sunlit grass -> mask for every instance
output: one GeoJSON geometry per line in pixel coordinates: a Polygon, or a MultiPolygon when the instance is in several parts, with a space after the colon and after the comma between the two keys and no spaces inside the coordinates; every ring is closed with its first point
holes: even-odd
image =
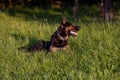
{"type": "MultiPolygon", "coordinates": [[[[17,15],[10,15],[8,11],[1,11],[0,14],[1,19],[0,20],[0,79],[2,80],[6,79],[13,80],[45,80],[119,80],[120,78],[120,53],[120,25],[119,21],[113,22],[114,23],[109,23],[102,21],[101,21],[96,18],[86,21],[85,17],[80,17],[79,21],[75,22],[71,20],[75,25],[81,25],[81,29],[78,33],[80,34],[76,37],[70,37],[69,43],[70,47],[70,48],[65,51],[58,51],[50,55],[46,55],[46,51],[35,52],[31,52],[29,53],[24,51],[20,51],[16,48],[23,46],[27,46],[28,44],[32,44],[37,41],[40,40],[49,40],[52,34],[57,28],[61,22],[61,13],[57,12],[54,13],[58,16],[53,16],[54,12],[49,12],[53,15],[51,16],[46,14],[41,18],[37,13],[39,13],[39,9],[34,10],[36,13],[33,12],[28,14],[28,17],[25,12],[19,13],[12,11],[17,15]],[[49,16],[51,17],[46,17],[49,16]],[[54,18],[56,19],[51,19],[54,18]]],[[[89,15],[88,18],[89,20],[89,15]]]]}

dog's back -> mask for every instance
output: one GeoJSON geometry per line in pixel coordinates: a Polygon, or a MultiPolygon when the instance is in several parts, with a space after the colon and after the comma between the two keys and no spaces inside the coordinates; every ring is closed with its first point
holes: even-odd
{"type": "Polygon", "coordinates": [[[31,46],[26,50],[30,51],[37,51],[45,49],[45,46],[46,42],[44,41],[40,41],[35,44],[31,46]]]}
{"type": "Polygon", "coordinates": [[[35,44],[27,48],[28,47],[23,47],[17,48],[20,50],[25,50],[29,52],[34,51],[49,50],[50,44],[52,44],[48,41],[40,41],[35,44]]]}

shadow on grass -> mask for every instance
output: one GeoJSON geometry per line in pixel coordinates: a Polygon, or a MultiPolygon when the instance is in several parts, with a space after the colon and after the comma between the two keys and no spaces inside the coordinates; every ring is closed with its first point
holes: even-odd
{"type": "MultiPolygon", "coordinates": [[[[35,7],[37,8],[23,8],[25,9],[20,8],[14,9],[16,8],[10,9],[5,9],[0,11],[4,12],[10,16],[13,17],[21,18],[27,21],[38,21],[43,23],[47,22],[48,23],[54,23],[59,22],[61,21],[61,17],[63,16],[67,18],[69,21],[73,21],[74,20],[73,17],[73,9],[72,7],[68,7],[57,9],[47,9],[39,8],[35,7]]],[[[102,16],[100,16],[99,6],[97,5],[88,6],[86,5],[81,5],[79,9],[78,17],[79,21],[87,23],[85,22],[102,21],[104,20],[102,16]]],[[[119,16],[119,14],[118,12],[120,11],[117,12],[119,16]]]]}
{"type": "Polygon", "coordinates": [[[65,15],[63,15],[63,10],[57,10],[49,9],[45,10],[43,9],[39,9],[35,8],[35,9],[26,8],[24,9],[7,9],[2,11],[6,13],[10,16],[13,17],[22,18],[27,21],[35,21],[46,22],[50,23],[55,22],[53,23],[61,21],[61,17],[65,15]]]}
{"type": "Polygon", "coordinates": [[[19,41],[26,45],[22,46],[21,46],[17,49],[22,50],[26,50],[37,43],[41,42],[43,40],[38,39],[34,37],[30,37],[29,39],[29,43],[27,45],[26,42],[27,38],[23,35],[19,34],[11,34],[11,35],[18,43],[19,41]]]}
{"type": "Polygon", "coordinates": [[[30,38],[29,39],[29,43],[25,46],[28,48],[32,46],[41,41],[43,40],[39,40],[36,38],[32,37],[30,38]]]}
{"type": "MultiPolygon", "coordinates": [[[[49,9],[33,8],[29,9],[31,8],[17,9],[12,8],[14,9],[7,9],[2,11],[6,13],[10,16],[15,17],[22,18],[27,21],[36,21],[45,22],[52,23],[59,22],[61,21],[61,17],[63,16],[68,17],[66,18],[70,21],[73,21],[74,20],[73,17],[73,12],[72,8],[68,8],[54,9],[49,9]]],[[[81,21],[86,21],[84,22],[88,21],[92,21],[97,18],[98,18],[99,13],[97,12],[99,11],[97,6],[93,6],[90,8],[87,6],[82,6],[79,11],[79,15],[78,16],[81,21]]]]}

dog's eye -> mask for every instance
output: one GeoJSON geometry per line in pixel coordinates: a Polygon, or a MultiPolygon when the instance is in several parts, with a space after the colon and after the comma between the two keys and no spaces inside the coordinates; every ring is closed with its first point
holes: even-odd
{"type": "Polygon", "coordinates": [[[66,23],[65,26],[66,27],[70,27],[72,25],[70,23],[66,23]]]}

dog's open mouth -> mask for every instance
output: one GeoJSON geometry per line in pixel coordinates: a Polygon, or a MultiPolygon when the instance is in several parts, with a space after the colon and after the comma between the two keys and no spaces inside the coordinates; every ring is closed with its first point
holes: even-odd
{"type": "Polygon", "coordinates": [[[78,33],[74,31],[70,31],[70,34],[74,36],[77,36],[78,34],[78,33]]]}

